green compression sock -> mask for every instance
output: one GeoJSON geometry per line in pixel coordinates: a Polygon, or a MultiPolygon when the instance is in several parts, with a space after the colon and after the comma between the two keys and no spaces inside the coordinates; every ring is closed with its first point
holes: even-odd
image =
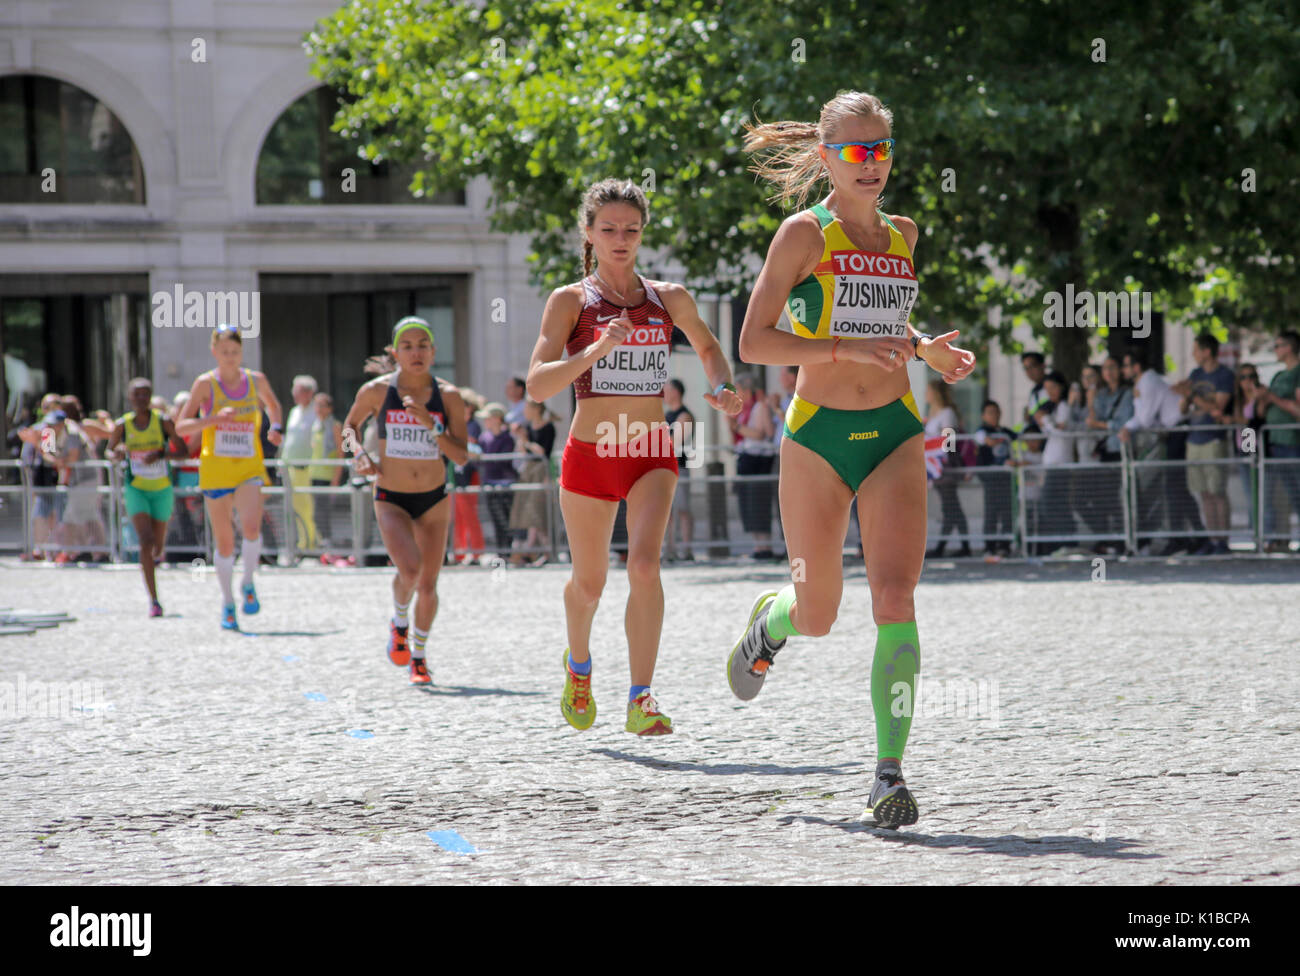
{"type": "Polygon", "coordinates": [[[878,758],[891,757],[901,760],[915,709],[916,675],[919,671],[919,645],[915,620],[906,622],[879,625],[871,676],[871,694],[877,734],[878,758]]]}
{"type": "Polygon", "coordinates": [[[800,634],[794,627],[790,619],[789,612],[795,601],[795,588],[793,584],[789,584],[779,591],[769,606],[766,618],[766,629],[769,636],[775,641],[779,641],[791,636],[800,634]]]}

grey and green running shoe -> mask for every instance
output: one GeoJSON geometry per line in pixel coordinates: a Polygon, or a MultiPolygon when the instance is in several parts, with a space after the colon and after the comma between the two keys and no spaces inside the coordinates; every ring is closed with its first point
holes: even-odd
{"type": "Polygon", "coordinates": [[[770,604],[777,595],[777,591],[768,591],[759,596],[751,612],[746,630],[731,652],[727,664],[729,685],[736,697],[744,701],[752,700],[759,693],[776,652],[785,646],[786,640],[774,642],[766,631],[765,623],[770,604]]]}
{"type": "Polygon", "coordinates": [[[869,813],[876,824],[882,828],[895,829],[900,826],[916,824],[919,816],[918,808],[904,781],[899,764],[892,760],[878,763],[867,810],[863,812],[861,819],[866,821],[869,813]]]}

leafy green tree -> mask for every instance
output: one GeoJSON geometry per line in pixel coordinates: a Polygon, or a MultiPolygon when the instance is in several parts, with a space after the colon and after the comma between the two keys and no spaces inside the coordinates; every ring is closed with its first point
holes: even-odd
{"type": "Polygon", "coordinates": [[[501,0],[479,6],[432,0],[356,0],[316,27],[305,40],[321,81],[352,95],[335,126],[366,141],[365,155],[420,164],[417,189],[450,187],[484,174],[492,185],[495,228],[534,235],[534,281],[548,286],[574,278],[578,260],[576,209],[583,187],[609,175],[631,178],[652,191],[647,243],[670,248],[696,285],[743,292],[784,211],[767,202],[740,149],[743,120],[816,119],[821,105],[841,89],[871,90],[893,110],[898,149],[885,209],[914,217],[923,230],[916,254],[922,287],[917,317],[936,326],[959,323],[976,344],[1028,320],[1067,372],[1081,364],[1089,330],[1043,328],[1045,290],[1149,290],[1164,313],[1222,332],[1229,323],[1286,327],[1296,320],[1297,94],[1300,90],[1300,41],[1282,0],[1078,4],[1065,0],[883,4],[790,2],[501,0]],[[993,306],[1004,311],[997,325],[986,324],[993,306]]]}

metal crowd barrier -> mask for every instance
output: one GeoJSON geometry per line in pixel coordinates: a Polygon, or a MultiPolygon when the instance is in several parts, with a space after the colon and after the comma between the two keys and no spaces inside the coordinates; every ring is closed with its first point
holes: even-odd
{"type": "MultiPolygon", "coordinates": [[[[1108,547],[1115,552],[1144,553],[1161,542],[1223,540],[1242,549],[1284,545],[1292,538],[1291,519],[1300,515],[1300,457],[1268,456],[1265,436],[1256,436],[1255,451],[1237,451],[1239,426],[1144,429],[1121,447],[1119,460],[1046,465],[1034,463],[1028,443],[1047,440],[1045,435],[1020,435],[1008,465],[976,466],[948,463],[938,479],[928,481],[927,542],[1001,551],[1014,556],[1042,557],[1108,547]],[[1230,519],[1226,527],[1211,530],[1187,482],[1187,474],[1195,468],[1218,469],[1230,519]],[[1202,429],[1227,436],[1228,449],[1224,457],[1190,460],[1167,451],[1187,434],[1202,429]]],[[[139,547],[124,508],[122,467],[110,461],[86,461],[77,466],[95,474],[75,488],[34,486],[31,469],[10,460],[0,461],[0,551],[33,553],[53,558],[60,552],[84,553],[114,561],[135,561],[139,547]]],[[[383,565],[386,554],[374,515],[370,480],[352,477],[340,485],[296,484],[288,469],[348,467],[341,458],[294,462],[266,461],[273,483],[264,488],[263,554],[288,566],[308,557],[383,565]]],[[[683,497],[696,523],[690,550],[716,559],[753,554],[758,548],[784,550],[778,505],[779,459],[768,474],[736,476],[730,447],[697,448],[700,462],[681,477],[683,489],[673,509],[683,497]],[[743,496],[752,520],[769,525],[770,541],[762,545],[745,531],[739,514],[743,496]]],[[[558,556],[567,549],[552,462],[546,463],[541,481],[454,486],[449,493],[472,496],[484,544],[471,550],[454,546],[458,513],[453,502],[448,531],[448,557],[497,563],[513,556],[558,556]],[[521,546],[507,525],[515,497],[532,492],[545,493],[545,526],[538,544],[521,546]]],[[[175,505],[165,546],[168,561],[212,560],[212,539],[197,485],[175,486],[175,505]]],[[[626,530],[621,507],[610,549],[626,552],[626,530]]],[[[1050,435],[1091,444],[1107,436],[1091,430],[1050,435]]],[[[473,462],[536,459],[536,454],[477,455],[473,462]]],[[[853,504],[845,552],[857,549],[856,508],[853,504]]],[[[974,435],[960,433],[951,439],[951,460],[974,435]]],[[[1266,426],[1263,431],[1300,430],[1300,424],[1266,426]]]]}
{"type": "MultiPolygon", "coordinates": [[[[1300,516],[1300,458],[1267,456],[1266,437],[1252,431],[1252,450],[1239,450],[1241,426],[1226,425],[1182,426],[1136,431],[1129,442],[1120,441],[1119,457],[1113,461],[1082,461],[1050,465],[1034,464],[1026,447],[1032,441],[1045,442],[1049,435],[1018,435],[1018,447],[1009,467],[950,467],[939,481],[930,482],[941,502],[928,508],[930,542],[942,538],[970,546],[1008,542],[1007,533],[978,532],[971,523],[990,509],[990,480],[1001,478],[1014,499],[1016,527],[1011,553],[1025,557],[1107,550],[1153,555],[1161,542],[1179,543],[1184,550],[1191,544],[1220,540],[1226,545],[1262,551],[1268,542],[1284,548],[1292,537],[1291,516],[1300,516]],[[1212,432],[1224,438],[1225,450],[1219,458],[1187,459],[1186,436],[1194,432],[1212,432]],[[1226,525],[1212,527],[1205,522],[1204,496],[1216,496],[1229,515],[1226,525]],[[1198,478],[1198,486],[1221,490],[1193,492],[1187,475],[1195,469],[1221,471],[1219,478],[1198,478]],[[975,495],[975,481],[983,482],[983,498],[975,495]],[[1268,512],[1274,512],[1274,529],[1267,530],[1268,512]],[[966,528],[944,532],[953,521],[966,528]],[[954,497],[961,507],[953,512],[954,497]]],[[[1050,436],[1091,446],[1107,436],[1099,431],[1059,432],[1050,436]]],[[[1268,425],[1263,431],[1300,430],[1300,424],[1268,425]]],[[[956,435],[956,452],[975,435],[956,435]]]]}
{"type": "MultiPolygon", "coordinates": [[[[508,485],[448,485],[448,494],[465,494],[477,500],[473,514],[484,534],[484,546],[470,550],[454,548],[458,515],[455,503],[450,508],[447,549],[450,557],[504,559],[513,554],[555,557],[562,545],[559,540],[558,493],[548,459],[544,467],[544,479],[539,482],[513,482],[508,485]],[[488,533],[494,530],[493,513],[509,522],[509,508],[518,494],[545,492],[546,519],[545,541],[541,545],[521,546],[493,532],[495,545],[489,543],[488,533]]],[[[290,477],[282,507],[281,520],[292,529],[287,555],[290,562],[303,557],[346,556],[359,566],[368,560],[387,558],[371,503],[372,481],[354,477],[338,487],[317,486],[295,487],[290,477]],[[311,506],[302,505],[300,498],[311,498],[311,506]],[[348,519],[345,526],[340,517],[344,509],[348,519]],[[315,516],[309,526],[306,511],[315,516]],[[337,503],[346,498],[346,506],[337,503]]],[[[279,461],[267,462],[283,468],[325,467],[349,469],[350,464],[345,458],[289,462],[279,461]]],[[[515,453],[474,455],[473,462],[476,466],[484,461],[513,461],[537,459],[535,453],[515,453]]]]}

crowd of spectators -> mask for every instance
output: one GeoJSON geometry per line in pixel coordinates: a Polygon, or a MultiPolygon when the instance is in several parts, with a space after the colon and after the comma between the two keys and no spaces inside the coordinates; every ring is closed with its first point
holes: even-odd
{"type": "MultiPolygon", "coordinates": [[[[1206,333],[1194,340],[1195,368],[1182,380],[1170,382],[1136,349],[1085,366],[1072,381],[1035,352],[1024,353],[1020,364],[1032,387],[1023,413],[1010,428],[997,401],[984,401],[978,427],[966,436],[949,386],[936,379],[926,386],[926,463],[939,503],[938,532],[928,556],[943,556],[951,536],[958,556],[972,555],[971,540],[982,536],[985,556],[1007,556],[1016,542],[1018,503],[1025,506],[1031,555],[1124,551],[1121,458],[1181,462],[1141,468],[1134,530],[1141,554],[1219,554],[1228,552],[1229,478],[1236,467],[1245,498],[1256,497],[1256,466],[1233,462],[1258,450],[1275,459],[1300,460],[1300,431],[1282,426],[1300,422],[1300,334],[1284,331],[1273,344],[1281,368],[1263,385],[1257,366],[1246,362],[1233,370],[1219,362],[1219,342],[1206,333]],[[959,489],[974,479],[983,487],[983,533],[971,533],[959,489]],[[1015,467],[1026,467],[1023,498],[1015,497],[1015,467]]],[[[471,456],[465,465],[449,466],[448,477],[458,491],[449,559],[462,565],[497,558],[515,565],[543,565],[548,559],[553,516],[550,493],[541,487],[557,479],[556,416],[527,397],[524,380],[511,376],[498,403],[462,387],[471,456]],[[492,546],[485,540],[480,504],[493,531],[492,546]]],[[[29,559],[108,559],[105,466],[79,463],[104,458],[104,447],[120,420],[103,409],[87,414],[76,396],[49,394],[11,437],[11,456],[19,456],[35,489],[29,559]]],[[[301,490],[342,486],[349,477],[334,400],[309,375],[295,376],[282,447],[263,441],[264,456],[288,461],[299,549],[327,550],[341,525],[351,534],[350,508],[329,493],[301,490]]],[[[737,475],[733,485],[741,522],[755,559],[784,559],[773,543],[774,482],[785,413],[793,397],[797,370],[786,366],[779,372],[780,391],[764,393],[749,373],[735,377],[745,406],[729,423],[737,475]]],[[[665,560],[694,559],[695,530],[685,452],[692,451],[695,418],[683,402],[685,386],[673,378],[664,393],[665,416],[678,446],[679,480],[664,551],[665,560]]],[[[199,436],[188,439],[189,457],[173,461],[173,479],[180,492],[169,545],[201,549],[204,511],[197,495],[199,436]]],[[[1300,464],[1282,464],[1263,507],[1266,536],[1286,536],[1291,511],[1300,513],[1300,464]]],[[[172,404],[154,396],[153,407],[174,421],[188,394],[181,392],[172,404]]],[[[268,513],[264,529],[269,550],[276,549],[275,526],[268,513]]],[[[1268,539],[1268,551],[1289,551],[1288,538],[1268,539]]],[[[374,424],[362,435],[373,454],[374,424]]],[[[1250,524],[1255,527],[1256,508],[1247,505],[1250,524]]]]}
{"type": "MultiPolygon", "coordinates": [[[[1284,331],[1273,345],[1280,367],[1265,387],[1254,364],[1245,363],[1235,371],[1219,362],[1220,343],[1210,334],[1197,335],[1192,349],[1196,366],[1185,378],[1172,383],[1151,366],[1141,348],[1084,367],[1075,381],[1048,366],[1041,353],[1025,352],[1020,363],[1031,388],[1027,406],[1015,429],[1003,426],[1001,406],[991,399],[983,403],[980,424],[969,439],[978,447],[974,457],[938,442],[943,431],[962,431],[949,391],[940,380],[927,387],[927,447],[935,462],[931,474],[941,509],[939,539],[928,555],[942,555],[949,533],[962,542],[958,555],[968,555],[969,531],[957,488],[972,477],[961,468],[974,464],[983,489],[985,555],[1000,556],[1010,551],[1015,522],[1013,505],[1025,502],[1032,554],[1112,553],[1124,551],[1122,480],[1118,464],[1125,448],[1135,461],[1175,462],[1143,466],[1138,475],[1134,531],[1141,555],[1227,554],[1231,516],[1228,488],[1231,471],[1238,468],[1246,499],[1256,498],[1255,466],[1239,462],[1258,450],[1271,459],[1300,458],[1300,430],[1264,426],[1289,425],[1300,421],[1300,334],[1284,331]],[[986,469],[1017,466],[1041,469],[1025,473],[1023,500],[1014,498],[1012,475],[986,469]]],[[[1286,535],[1290,512],[1300,513],[1300,464],[1279,464],[1265,505],[1265,535],[1286,535]]],[[[1266,542],[1267,552],[1289,551],[1291,541],[1277,537],[1266,542]]],[[[1256,518],[1253,505],[1246,505],[1252,529],[1256,518]]]]}

